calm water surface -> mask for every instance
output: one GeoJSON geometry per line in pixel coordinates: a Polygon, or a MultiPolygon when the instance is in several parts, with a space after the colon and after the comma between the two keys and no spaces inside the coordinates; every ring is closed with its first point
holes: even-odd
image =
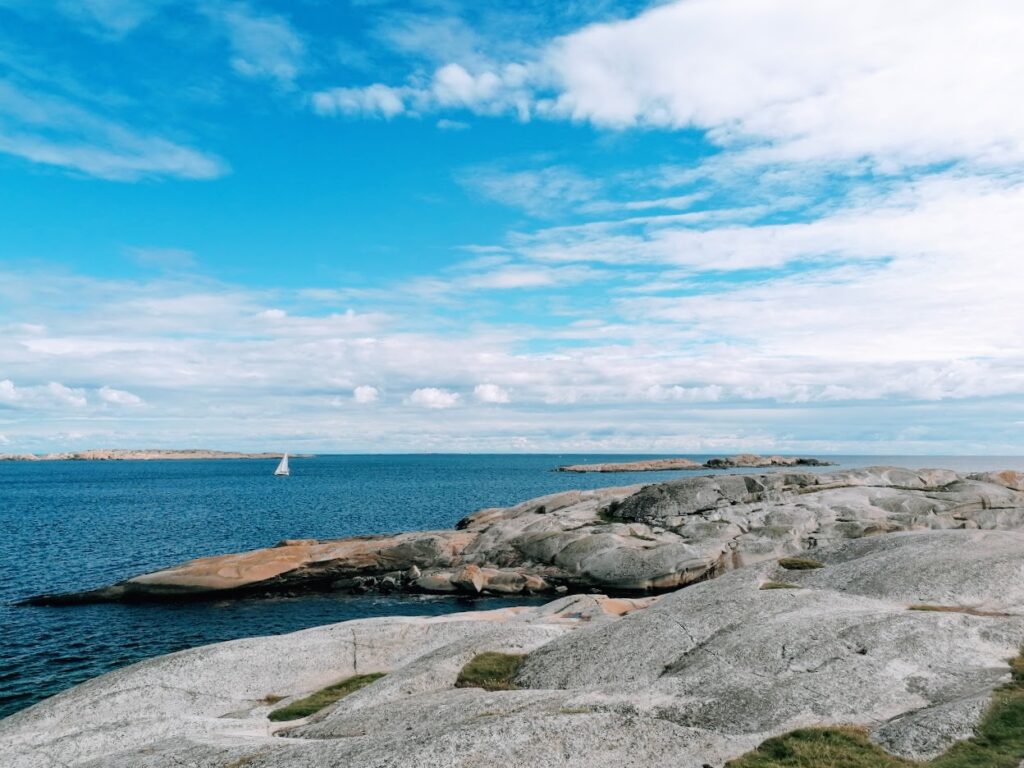
{"type": "MultiPolygon", "coordinates": [[[[168,605],[101,605],[59,608],[13,606],[11,602],[34,593],[92,588],[194,557],[268,546],[284,538],[331,538],[358,534],[450,527],[461,517],[481,507],[506,505],[559,490],[659,481],[689,474],[676,472],[577,475],[551,472],[560,464],[645,458],[640,456],[534,455],[420,455],[412,456],[327,456],[293,460],[291,478],[273,478],[275,462],[262,460],[0,463],[0,718],[76,683],[141,659],[207,643],[248,636],[287,632],[330,622],[385,615],[430,615],[544,600],[465,599],[416,596],[325,596],[168,605]]],[[[1000,468],[1024,469],[1024,458],[960,457],[830,457],[844,467],[890,464],[913,467],[940,466],[966,471],[1000,468]]]]}

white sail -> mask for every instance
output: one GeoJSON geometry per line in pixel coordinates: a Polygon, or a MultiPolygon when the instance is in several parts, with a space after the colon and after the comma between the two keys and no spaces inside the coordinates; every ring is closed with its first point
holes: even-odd
{"type": "Polygon", "coordinates": [[[285,453],[274,473],[275,476],[286,476],[290,474],[288,459],[288,454],[285,453]]]}

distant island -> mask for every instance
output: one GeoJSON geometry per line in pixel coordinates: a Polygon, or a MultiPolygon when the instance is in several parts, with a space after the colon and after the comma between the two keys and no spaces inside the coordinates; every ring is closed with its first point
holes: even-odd
{"type": "Polygon", "coordinates": [[[56,461],[63,460],[96,461],[150,460],[222,459],[280,459],[283,454],[279,452],[250,453],[195,449],[174,450],[170,449],[91,449],[83,451],[50,453],[42,455],[32,454],[0,454],[0,461],[56,461]]]}
{"type": "Polygon", "coordinates": [[[833,466],[833,462],[806,457],[792,457],[775,455],[767,457],[751,454],[741,454],[732,457],[712,458],[703,463],[684,458],[669,458],[642,460],[630,462],[585,464],[569,465],[558,467],[557,471],[582,473],[589,472],[609,473],[622,472],[716,469],[806,466],[833,466]]]}

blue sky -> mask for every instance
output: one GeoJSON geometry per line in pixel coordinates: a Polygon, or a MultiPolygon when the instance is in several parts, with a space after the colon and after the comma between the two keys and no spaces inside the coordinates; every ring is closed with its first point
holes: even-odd
{"type": "Polygon", "coordinates": [[[690,0],[679,2],[503,3],[292,0],[0,0],[0,452],[150,445],[338,451],[497,451],[1013,453],[1024,452],[1024,230],[1023,12],[1017,3],[988,0],[979,4],[690,0]]]}

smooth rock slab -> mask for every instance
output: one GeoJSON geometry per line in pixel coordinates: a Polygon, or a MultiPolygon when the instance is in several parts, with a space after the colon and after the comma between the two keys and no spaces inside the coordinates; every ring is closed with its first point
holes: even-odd
{"type": "Polygon", "coordinates": [[[993,689],[1009,678],[1008,660],[1019,652],[1024,634],[1024,532],[952,529],[898,533],[849,541],[814,552],[823,568],[789,572],[773,561],[760,563],[667,595],[638,601],[572,595],[545,606],[427,619],[378,619],[350,622],[287,635],[222,643],[144,662],[84,684],[0,722],[0,756],[9,768],[227,766],[289,768],[348,765],[382,768],[520,766],[719,766],[768,738],[801,726],[851,723],[867,727],[878,742],[907,757],[927,758],[968,733],[993,689]],[[299,697],[349,674],[385,670],[388,675],[306,720],[284,726],[267,721],[267,693],[299,697]],[[474,655],[486,650],[528,654],[517,681],[521,690],[488,692],[453,688],[460,668],[474,655]],[[987,605],[989,615],[909,610],[924,602],[953,608],[987,605]],[[800,588],[761,590],[764,582],[786,580],[800,588]]]}

